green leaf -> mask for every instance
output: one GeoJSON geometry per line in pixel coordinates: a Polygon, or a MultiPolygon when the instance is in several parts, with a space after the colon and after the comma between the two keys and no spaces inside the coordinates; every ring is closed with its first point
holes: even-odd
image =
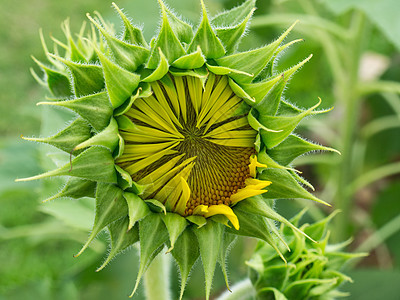
{"type": "Polygon", "coordinates": [[[199,249],[198,242],[196,236],[192,230],[184,230],[183,232],[177,240],[171,253],[178,265],[180,270],[181,280],[180,300],[182,299],[185,287],[191,270],[194,264],[197,260],[200,254],[199,249]]]}
{"type": "Polygon", "coordinates": [[[171,26],[165,6],[162,1],[159,1],[161,9],[162,15],[162,23],[161,28],[159,34],[156,39],[152,48],[153,49],[146,67],[150,69],[155,69],[159,63],[160,57],[158,48],[160,48],[162,52],[166,57],[170,65],[174,61],[180,57],[185,55],[185,51],[180,41],[173,30],[171,26]]]}
{"type": "Polygon", "coordinates": [[[68,77],[64,74],[46,66],[41,62],[36,59],[36,58],[32,56],[32,59],[36,62],[46,75],[45,80],[51,93],[58,98],[63,98],[72,96],[73,94],[70,82],[68,77]]]}
{"type": "Polygon", "coordinates": [[[116,108],[123,104],[132,94],[134,90],[138,87],[140,80],[140,76],[136,74],[130,72],[122,68],[118,65],[114,63],[96,48],[95,48],[97,55],[98,55],[103,68],[105,81],[106,86],[111,103],[114,108],[116,108]]]}
{"type": "Polygon", "coordinates": [[[55,135],[50,137],[44,138],[33,138],[21,137],[26,140],[44,143],[49,144],[68,153],[72,152],[75,146],[90,138],[91,136],[91,128],[87,122],[81,118],[77,118],[77,119],[64,129],[55,135]]]}
{"type": "Polygon", "coordinates": [[[171,245],[167,252],[170,252],[174,247],[175,243],[178,238],[186,228],[188,224],[185,218],[176,213],[169,213],[169,212],[165,215],[161,216],[168,231],[171,245]]]}
{"type": "Polygon", "coordinates": [[[113,111],[111,104],[106,92],[102,92],[92,95],[86,96],[72,100],[52,102],[39,102],[38,105],[52,105],[65,107],[77,113],[91,124],[95,130],[100,131],[102,130],[109,124],[113,111]]]}
{"type": "Polygon", "coordinates": [[[205,281],[206,299],[208,300],[210,293],[212,281],[220,249],[222,242],[224,230],[224,226],[223,225],[210,220],[208,220],[207,224],[200,228],[193,229],[197,237],[199,245],[200,253],[205,274],[205,281]]]}
{"type": "Polygon", "coordinates": [[[133,228],[128,231],[129,217],[124,217],[112,223],[108,227],[109,231],[111,240],[111,249],[106,259],[102,265],[95,271],[98,272],[104,268],[114,257],[123,251],[130,246],[134,244],[139,241],[139,234],[138,225],[134,226],[133,228]]]}
{"type": "Polygon", "coordinates": [[[268,192],[262,195],[265,199],[283,199],[300,198],[312,200],[326,205],[331,206],[329,204],[319,199],[311,194],[307,191],[294,179],[290,173],[286,170],[271,168],[267,168],[262,171],[259,177],[262,180],[268,180],[273,183],[268,187],[268,192]]]}
{"type": "Polygon", "coordinates": [[[280,169],[291,170],[295,171],[295,170],[281,165],[270,157],[267,152],[265,147],[258,152],[257,157],[258,161],[263,164],[266,164],[268,168],[276,168],[280,169]]]}
{"type": "Polygon", "coordinates": [[[125,191],[123,195],[126,201],[128,208],[129,223],[128,230],[130,230],[136,223],[137,222],[141,220],[145,217],[150,213],[150,210],[148,206],[140,197],[133,193],[126,192],[125,191]]]}
{"type": "Polygon", "coordinates": [[[127,215],[128,211],[128,208],[123,198],[123,193],[121,189],[111,184],[101,183],[97,184],[96,197],[96,211],[94,223],[91,233],[87,241],[80,251],[74,256],[76,257],[82,254],[92,241],[98,234],[101,231],[108,225],[113,222],[127,215]]]}
{"type": "Polygon", "coordinates": [[[70,177],[66,184],[61,191],[47,199],[42,202],[46,202],[54,200],[62,197],[66,197],[75,199],[79,199],[85,197],[89,197],[94,198],[95,196],[96,182],[91,181],[83,179],[70,177]]]}
{"type": "Polygon", "coordinates": [[[273,148],[268,150],[268,155],[273,159],[279,163],[283,165],[288,165],[297,157],[311,151],[329,151],[338,152],[337,150],[327,147],[322,146],[308,141],[296,135],[291,134],[283,141],[278,145],[273,148]]]}
{"type": "Polygon", "coordinates": [[[109,150],[102,147],[91,147],[72,160],[71,164],[67,164],[59,168],[42,174],[27,178],[19,179],[15,181],[28,181],[40,179],[55,176],[69,176],[106,183],[117,183],[117,178],[114,166],[114,160],[109,150]]]}
{"type": "Polygon", "coordinates": [[[148,49],[140,46],[129,44],[116,38],[109,33],[97,22],[87,14],[87,16],[91,22],[95,25],[105,39],[113,55],[116,62],[118,62],[118,65],[131,72],[135,72],[139,66],[145,63],[150,53],[148,49]]]}
{"type": "Polygon", "coordinates": [[[205,225],[206,225],[207,221],[205,217],[194,215],[190,215],[192,216],[188,216],[186,219],[192,223],[198,226],[199,229],[205,225]]]}
{"type": "Polygon", "coordinates": [[[147,217],[139,221],[140,252],[140,263],[139,270],[135,286],[131,296],[134,294],[139,284],[140,280],[144,273],[147,269],[150,264],[162,249],[164,244],[168,239],[168,232],[159,214],[154,213],[150,213],[147,217]]]}
{"type": "Polygon", "coordinates": [[[97,65],[85,64],[78,63],[67,60],[53,54],[49,54],[50,56],[66,65],[71,73],[73,80],[73,84],[75,95],[78,97],[89,95],[100,92],[105,86],[103,75],[103,71],[101,67],[97,65]]]}
{"type": "Polygon", "coordinates": [[[117,11],[121,18],[123,22],[124,29],[123,40],[129,43],[147,48],[148,48],[148,46],[144,38],[142,31],[138,28],[132,25],[132,24],[123,12],[119,9],[115,3],[111,3],[117,11]]]}
{"type": "Polygon", "coordinates": [[[320,105],[321,101],[320,99],[316,105],[301,113],[297,115],[291,116],[274,116],[264,115],[260,114],[259,118],[259,122],[265,126],[271,129],[280,132],[263,131],[261,134],[262,140],[267,147],[271,148],[277,145],[282,142],[285,138],[289,136],[303,118],[311,114],[314,109],[320,105]]]}
{"type": "Polygon", "coordinates": [[[188,48],[188,52],[195,52],[198,46],[199,46],[207,59],[212,59],[221,57],[225,55],[225,50],[220,40],[219,40],[209,22],[205,6],[203,0],[201,0],[202,10],[203,13],[202,20],[197,30],[195,35],[188,48]]]}

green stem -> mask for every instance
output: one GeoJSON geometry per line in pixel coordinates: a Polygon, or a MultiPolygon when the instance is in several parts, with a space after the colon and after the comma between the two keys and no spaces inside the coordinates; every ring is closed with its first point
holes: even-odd
{"type": "Polygon", "coordinates": [[[146,298],[148,300],[171,300],[171,295],[169,286],[170,280],[170,260],[168,255],[161,253],[153,261],[147,270],[144,276],[144,287],[146,298]]]}
{"type": "Polygon", "coordinates": [[[349,222],[350,214],[349,210],[351,205],[352,195],[346,194],[346,188],[352,180],[354,176],[352,159],[354,142],[357,125],[360,102],[358,99],[359,96],[357,92],[358,80],[358,72],[363,32],[364,28],[364,16],[358,12],[354,12],[352,17],[353,33],[354,37],[350,43],[347,52],[347,79],[344,83],[337,86],[339,91],[338,96],[345,110],[344,118],[341,129],[342,145],[341,151],[342,155],[337,175],[337,181],[338,189],[334,200],[335,208],[342,210],[342,214],[338,215],[335,219],[335,227],[334,238],[337,242],[348,237],[349,222]]]}

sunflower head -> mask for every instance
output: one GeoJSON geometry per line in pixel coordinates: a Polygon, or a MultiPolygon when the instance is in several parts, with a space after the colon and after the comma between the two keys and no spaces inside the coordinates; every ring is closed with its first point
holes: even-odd
{"type": "Polygon", "coordinates": [[[54,39],[54,51],[49,51],[41,33],[41,37],[48,63],[35,60],[43,72],[43,77],[32,72],[35,78],[51,92],[52,98],[37,104],[64,107],[76,113],[76,118],[56,135],[45,138],[24,138],[53,145],[70,156],[71,162],[55,170],[23,180],[31,180],[54,176],[69,176],[68,180],[61,192],[48,199],[93,197],[96,201],[96,217],[90,237],[78,255],[84,251],[101,230],[107,228],[111,237],[111,250],[101,269],[119,252],[140,241],[140,267],[135,290],[141,277],[153,259],[166,247],[178,263],[182,279],[181,298],[192,266],[200,256],[205,270],[207,298],[210,290],[215,267],[218,260],[226,278],[225,261],[226,250],[237,235],[250,236],[266,241],[279,253],[276,238],[283,241],[282,234],[275,228],[274,221],[285,223],[298,233],[306,235],[272,209],[275,199],[290,198],[302,198],[322,202],[303,188],[303,184],[311,187],[290,165],[296,157],[310,151],[331,149],[307,141],[291,132],[304,117],[321,112],[315,110],[319,103],[308,109],[301,109],[284,100],[281,95],[289,79],[311,56],[278,75],[274,67],[276,58],[284,49],[300,40],[282,44],[294,24],[276,40],[262,47],[244,52],[237,52],[237,46],[245,32],[254,10],[255,0],[249,0],[237,7],[210,18],[201,0],[202,18],[200,24],[194,27],[177,16],[160,0],[161,22],[159,32],[148,44],[144,38],[141,29],[131,23],[125,14],[113,4],[123,23],[124,31],[117,35],[112,28],[99,14],[88,16],[92,27],[87,31],[83,26],[76,39],[72,37],[67,21],[63,25],[66,43],[54,39]]]}
{"type": "MultiPolygon", "coordinates": [[[[348,253],[342,251],[352,240],[337,244],[328,244],[330,233],[327,229],[328,224],[338,211],[335,211],[324,219],[311,224],[304,224],[299,228],[319,243],[314,243],[282,224],[279,231],[284,236],[288,244],[295,251],[289,252],[283,249],[283,254],[288,264],[284,264],[273,248],[263,242],[259,242],[253,256],[247,263],[249,267],[249,275],[256,293],[256,299],[327,299],[331,300],[349,296],[349,294],[340,291],[339,287],[345,282],[352,282],[351,278],[341,272],[347,262],[365,256],[365,253],[348,253]]],[[[289,221],[296,226],[298,226],[305,209],[289,221]]]]}

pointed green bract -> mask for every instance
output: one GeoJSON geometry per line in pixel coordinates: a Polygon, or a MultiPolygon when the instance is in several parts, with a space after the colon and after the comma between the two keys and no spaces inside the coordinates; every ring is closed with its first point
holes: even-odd
{"type": "Polygon", "coordinates": [[[201,50],[200,46],[197,46],[197,51],[183,56],[172,62],[172,66],[177,68],[184,69],[194,69],[202,67],[206,61],[201,50]]]}
{"type": "Polygon", "coordinates": [[[81,97],[99,92],[105,87],[103,75],[103,71],[101,67],[97,65],[82,64],[73,62],[54,55],[49,54],[54,58],[58,60],[67,66],[72,76],[73,80],[73,85],[75,94],[77,97],[81,97]]]}
{"type": "Polygon", "coordinates": [[[51,201],[59,198],[66,197],[75,199],[79,199],[85,197],[89,197],[94,198],[95,196],[96,185],[97,183],[93,181],[77,178],[70,177],[67,182],[61,191],[43,201],[44,202],[51,201]]]}
{"type": "MultiPolygon", "coordinates": [[[[280,44],[287,35],[291,30],[295,24],[294,24],[275,41],[272,43],[260,48],[246,52],[231,55],[216,59],[218,65],[227,67],[243,71],[252,74],[256,77],[265,67],[271,59],[278,48],[280,44]]],[[[231,76],[236,82],[243,83],[249,83],[252,81],[247,77],[243,77],[243,75],[237,74],[232,74],[231,76]]]]}
{"type": "Polygon", "coordinates": [[[181,284],[180,299],[182,299],[185,287],[191,270],[200,255],[197,239],[195,233],[191,230],[185,230],[180,236],[177,240],[171,252],[179,267],[181,278],[181,284]]]}
{"type": "Polygon", "coordinates": [[[132,94],[139,84],[140,80],[140,76],[136,74],[130,72],[122,68],[114,63],[98,50],[96,48],[96,52],[99,57],[101,63],[103,68],[105,81],[106,86],[111,103],[114,108],[116,108],[123,104],[132,94]]]}
{"type": "Polygon", "coordinates": [[[101,231],[108,225],[113,222],[125,216],[128,211],[126,203],[123,198],[123,193],[121,189],[113,185],[102,183],[97,184],[96,197],[96,210],[94,224],[90,235],[87,241],[80,251],[74,256],[79,256],[88,247],[91,242],[98,234],[101,231]]]}
{"type": "Polygon", "coordinates": [[[32,58],[39,66],[43,71],[45,75],[44,81],[46,82],[49,89],[52,94],[56,97],[62,98],[63,97],[68,97],[72,95],[72,90],[69,79],[66,75],[46,66],[42,63],[32,56],[32,58]]]}
{"type": "Polygon", "coordinates": [[[218,258],[218,262],[220,266],[223,273],[227,289],[230,291],[229,282],[226,265],[226,261],[228,253],[234,242],[236,238],[236,236],[225,232],[223,238],[223,239],[218,258]]]}
{"type": "Polygon", "coordinates": [[[114,257],[127,248],[132,245],[139,241],[139,229],[137,224],[133,228],[128,231],[128,227],[129,219],[128,217],[124,217],[112,223],[108,227],[109,231],[111,240],[111,249],[106,259],[100,267],[95,271],[97,272],[103,269],[114,257]]]}
{"type": "Polygon", "coordinates": [[[138,196],[136,194],[128,192],[125,192],[123,195],[125,199],[128,206],[128,211],[129,221],[128,230],[130,230],[136,223],[137,222],[141,220],[145,217],[150,213],[150,210],[146,203],[138,196]]]}
{"type": "Polygon", "coordinates": [[[123,22],[124,28],[123,40],[124,40],[129,43],[141,46],[147,48],[148,46],[143,36],[141,29],[137,28],[138,27],[132,25],[132,24],[122,11],[118,7],[115,3],[112,3],[114,7],[117,11],[121,18],[123,22]]]}
{"type": "Polygon", "coordinates": [[[201,258],[204,270],[205,276],[205,281],[206,299],[209,299],[212,281],[221,245],[222,245],[223,234],[224,230],[223,225],[212,221],[208,221],[206,225],[194,230],[198,240],[201,258]]]}
{"type": "Polygon", "coordinates": [[[106,31],[101,25],[88,15],[87,15],[91,22],[95,25],[107,42],[107,43],[113,54],[115,61],[126,70],[133,72],[141,65],[146,61],[150,53],[148,49],[140,46],[129,44],[116,38],[106,31]]]}
{"type": "Polygon", "coordinates": [[[112,107],[109,99],[106,92],[103,92],[83,97],[71,100],[62,101],[54,102],[39,102],[38,105],[52,105],[65,107],[79,114],[81,117],[89,122],[92,127],[98,131],[102,130],[109,124],[112,113],[112,107]]]}
{"type": "Polygon", "coordinates": [[[165,6],[162,0],[158,0],[161,6],[163,10],[164,8],[170,25],[172,30],[180,41],[187,44],[190,43],[191,40],[193,36],[193,31],[192,26],[181,19],[179,18],[165,6]]]}
{"type": "Polygon", "coordinates": [[[278,145],[267,152],[272,158],[278,162],[283,165],[287,165],[292,162],[295,158],[311,151],[332,151],[337,152],[337,150],[327,147],[322,146],[308,141],[296,135],[291,134],[283,141],[278,145]]]}
{"type": "Polygon", "coordinates": [[[160,0],[162,16],[162,23],[161,27],[160,32],[152,48],[153,49],[147,64],[147,68],[152,69],[156,68],[160,59],[160,55],[158,49],[159,47],[166,57],[169,63],[171,63],[180,57],[185,55],[185,51],[178,38],[172,29],[165,7],[160,0]]]}
{"type": "Polygon", "coordinates": [[[246,30],[247,24],[249,21],[254,11],[254,8],[243,21],[243,22],[233,27],[221,28],[217,28],[216,31],[218,37],[224,46],[226,51],[226,54],[231,54],[235,52],[246,30]]]}
{"type": "Polygon", "coordinates": [[[168,232],[161,218],[157,214],[151,213],[139,222],[140,251],[140,265],[135,287],[131,295],[131,298],[136,290],[139,284],[140,280],[144,273],[147,269],[150,264],[163,248],[163,244],[168,240],[168,232]]]}
{"type": "Polygon", "coordinates": [[[69,153],[73,152],[74,147],[90,138],[91,136],[91,129],[89,125],[85,120],[81,118],[77,118],[77,119],[64,129],[55,135],[50,137],[44,138],[29,138],[23,137],[23,139],[33,141],[49,144],[66,152],[69,153]]]}
{"type": "Polygon", "coordinates": [[[274,116],[279,108],[280,102],[284,88],[285,88],[286,82],[282,76],[280,80],[273,85],[266,96],[253,107],[261,114],[259,115],[265,115],[274,116]]]}
{"type": "Polygon", "coordinates": [[[264,198],[275,199],[281,199],[300,198],[312,200],[330,206],[327,203],[319,199],[308,192],[299,184],[287,170],[269,168],[265,168],[260,175],[260,179],[269,180],[273,182],[268,188],[268,192],[263,195],[264,198]]]}
{"type": "Polygon", "coordinates": [[[225,50],[221,42],[217,37],[214,31],[209,22],[206,10],[204,4],[203,0],[201,0],[203,16],[202,14],[202,20],[197,30],[195,35],[188,48],[188,53],[196,51],[196,50],[199,45],[207,59],[213,59],[221,57],[225,54],[225,50]]]}
{"type": "Polygon", "coordinates": [[[16,180],[19,181],[27,181],[51,177],[54,176],[71,176],[94,181],[110,183],[117,183],[117,178],[114,166],[114,160],[109,150],[101,147],[91,147],[72,160],[71,164],[67,164],[58,169],[35,176],[16,180]]]}
{"type": "Polygon", "coordinates": [[[242,3],[242,4],[227,11],[225,11],[212,18],[211,23],[213,25],[217,27],[226,27],[235,26],[239,24],[245,19],[246,19],[251,12],[255,9],[256,0],[247,0],[242,3]]]}
{"type": "Polygon", "coordinates": [[[175,243],[178,238],[186,228],[188,224],[184,217],[180,216],[179,214],[173,213],[168,213],[166,214],[161,216],[168,231],[171,246],[168,250],[169,253],[174,247],[175,243]]]}
{"type": "Polygon", "coordinates": [[[268,125],[271,129],[280,132],[266,131],[262,132],[261,135],[263,141],[268,148],[272,148],[280,143],[289,136],[291,132],[295,129],[301,120],[312,113],[312,112],[321,102],[320,100],[316,105],[305,111],[297,115],[291,116],[276,116],[260,115],[259,119],[261,124],[268,125]]]}
{"type": "Polygon", "coordinates": [[[169,65],[167,59],[163,53],[162,52],[160,47],[159,50],[159,55],[160,59],[158,64],[154,71],[149,75],[141,80],[144,82],[154,82],[161,79],[162,78],[168,73],[169,65]]]}
{"type": "Polygon", "coordinates": [[[92,146],[102,146],[107,148],[111,151],[115,151],[114,150],[117,146],[119,141],[118,132],[118,126],[117,121],[113,118],[112,118],[110,123],[104,130],[82,143],[81,143],[74,148],[73,151],[85,148],[92,146]]]}

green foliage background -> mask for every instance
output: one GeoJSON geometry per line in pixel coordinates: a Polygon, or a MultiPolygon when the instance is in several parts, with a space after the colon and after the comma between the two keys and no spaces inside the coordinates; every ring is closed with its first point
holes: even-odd
{"type": "MultiPolygon", "coordinates": [[[[331,230],[338,241],[354,235],[355,241],[349,250],[370,250],[372,254],[348,272],[356,282],[343,288],[353,293],[350,299],[375,299],[384,294],[386,299],[397,299],[400,294],[400,201],[400,166],[400,53],[400,3],[396,0],[340,0],[330,1],[258,0],[253,32],[242,42],[243,48],[254,48],[274,39],[296,18],[301,19],[290,39],[305,37],[306,41],[291,48],[281,57],[279,67],[283,70],[312,53],[315,57],[293,78],[285,97],[303,107],[310,107],[321,96],[325,107],[336,106],[334,111],[307,121],[299,130],[314,140],[342,151],[343,119],[349,104],[338,96],[337,80],[331,69],[329,51],[342,51],[341,57],[346,57],[346,47],[335,49],[321,46],[318,29],[322,19],[313,19],[317,16],[341,27],[331,28],[335,35],[340,35],[339,28],[349,28],[354,11],[366,18],[360,42],[361,53],[374,53],[380,56],[361,56],[362,65],[367,64],[366,70],[375,70],[371,62],[383,67],[373,80],[389,80],[394,85],[381,85],[371,92],[372,84],[364,84],[365,93],[360,96],[354,120],[350,150],[351,172],[345,184],[335,181],[335,172],[343,166],[339,158],[329,154],[306,155],[297,162],[306,177],[315,185],[320,198],[332,203],[334,207],[345,208],[344,216],[339,223],[333,223],[331,230]],[[352,184],[357,186],[344,203],[334,199],[335,189],[347,189],[352,184]],[[320,162],[312,167],[306,165],[311,160],[320,162]]],[[[46,136],[61,128],[68,118],[68,113],[62,110],[52,111],[44,107],[36,108],[35,103],[44,99],[45,93],[29,73],[29,67],[35,67],[30,55],[44,61],[45,57],[41,47],[38,32],[42,27],[46,38],[50,34],[62,40],[62,34],[59,24],[69,15],[73,33],[78,31],[86,12],[100,11],[106,19],[118,25],[119,21],[108,1],[53,1],[47,0],[7,1],[1,0],[0,8],[0,299],[126,299],[137,270],[137,250],[133,249],[120,256],[104,271],[95,273],[105,254],[107,238],[105,234],[93,244],[90,251],[75,260],[73,256],[87,237],[93,218],[93,202],[88,199],[78,202],[65,199],[45,204],[39,203],[57,189],[62,180],[53,179],[40,182],[14,183],[14,179],[34,175],[53,167],[47,155],[51,148],[22,141],[19,136],[46,136]]],[[[159,17],[157,1],[122,0],[117,2],[137,24],[144,24],[144,32],[148,41],[157,29],[159,17]]],[[[247,272],[244,262],[249,258],[254,247],[254,241],[240,240],[233,249],[229,261],[230,276],[233,283],[245,277],[247,272]]],[[[199,4],[197,0],[169,0],[169,5],[195,23],[198,19],[199,4]]],[[[195,270],[185,294],[188,299],[202,299],[204,279],[201,270],[195,270]]],[[[214,13],[239,4],[239,0],[210,0],[205,2],[210,12],[214,13]]],[[[289,218],[301,208],[302,204],[293,201],[282,203],[276,208],[289,218]]],[[[311,204],[310,217],[316,219],[328,214],[331,210],[311,204]]],[[[215,296],[224,290],[222,274],[217,274],[214,284],[215,296]]],[[[173,267],[171,271],[172,287],[177,287],[178,275],[173,267]]],[[[140,299],[144,296],[139,293],[134,299],[140,299]]],[[[361,73],[357,79],[366,77],[361,73]]]]}

